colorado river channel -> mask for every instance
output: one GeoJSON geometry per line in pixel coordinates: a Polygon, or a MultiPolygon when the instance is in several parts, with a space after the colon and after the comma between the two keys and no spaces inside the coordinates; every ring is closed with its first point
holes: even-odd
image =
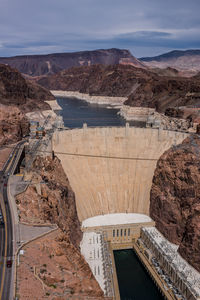
{"type": "Polygon", "coordinates": [[[163,296],[159,292],[157,288],[146,271],[144,267],[133,250],[120,250],[114,251],[114,255],[117,274],[121,300],[164,300],[163,296]]]}

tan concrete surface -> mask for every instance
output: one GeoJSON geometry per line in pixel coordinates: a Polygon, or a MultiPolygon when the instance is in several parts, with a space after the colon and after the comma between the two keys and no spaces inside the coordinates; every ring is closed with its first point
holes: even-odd
{"type": "Polygon", "coordinates": [[[149,203],[152,180],[157,161],[163,152],[175,144],[180,144],[187,135],[183,133],[170,131],[162,131],[157,129],[145,128],[129,128],[105,127],[103,128],[89,128],[60,131],[55,132],[53,139],[53,149],[59,158],[68,177],[73,190],[75,191],[78,215],[81,221],[85,219],[96,215],[123,212],[149,214],[149,203]],[[78,154],[100,156],[105,157],[96,157],[80,156],[78,154]],[[61,152],[74,154],[78,155],[69,155],[56,153],[61,152]]]}

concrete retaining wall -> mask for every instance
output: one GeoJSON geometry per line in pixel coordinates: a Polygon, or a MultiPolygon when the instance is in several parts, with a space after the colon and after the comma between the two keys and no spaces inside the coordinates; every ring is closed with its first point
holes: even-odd
{"type": "Polygon", "coordinates": [[[89,128],[60,131],[55,133],[53,139],[53,151],[58,152],[76,154],[77,155],[56,154],[59,158],[68,177],[73,190],[75,191],[78,215],[81,221],[85,219],[96,215],[103,214],[126,212],[149,214],[149,208],[150,192],[153,176],[157,161],[164,151],[171,147],[172,145],[181,143],[187,135],[183,133],[170,131],[162,131],[157,129],[145,128],[119,128],[115,127],[111,128],[106,127],[104,128],[89,128]],[[80,156],[78,154],[98,156],[104,157],[98,157],[80,156]]]}

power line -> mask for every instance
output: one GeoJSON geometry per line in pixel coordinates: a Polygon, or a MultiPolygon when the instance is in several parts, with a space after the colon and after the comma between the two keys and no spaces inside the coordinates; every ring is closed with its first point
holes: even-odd
{"type": "MultiPolygon", "coordinates": [[[[62,152],[58,151],[54,151],[54,154],[57,155],[63,155],[81,157],[85,157],[98,158],[111,159],[128,160],[147,161],[156,161],[160,160],[164,161],[168,161],[168,159],[156,158],[151,158],[133,157],[114,156],[112,155],[98,155],[90,154],[78,153],[62,152]]],[[[42,150],[37,150],[33,153],[47,153],[52,154],[52,151],[42,150]]],[[[172,161],[178,161],[191,162],[191,160],[187,159],[188,160],[180,159],[175,159],[172,161]]],[[[8,145],[7,144],[6,148],[13,148],[8,145]]],[[[19,149],[20,147],[21,146],[16,146],[15,149],[19,149]]],[[[200,157],[199,159],[195,158],[195,161],[200,160],[200,157]]],[[[1,151],[1,146],[0,149],[1,151]]],[[[5,146],[4,147],[5,149],[5,146]]]]}

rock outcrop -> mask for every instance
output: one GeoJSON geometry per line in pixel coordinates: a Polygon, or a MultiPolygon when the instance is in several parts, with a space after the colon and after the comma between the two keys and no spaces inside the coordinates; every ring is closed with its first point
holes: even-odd
{"type": "Polygon", "coordinates": [[[200,135],[193,135],[184,140],[182,144],[173,147],[164,153],[159,160],[154,175],[151,192],[150,207],[150,216],[156,221],[156,226],[164,235],[168,240],[179,245],[178,251],[189,263],[199,271],[200,271],[200,245],[199,241],[200,237],[200,164],[200,135]]]}
{"type": "Polygon", "coordinates": [[[55,99],[53,95],[46,89],[33,82],[29,82],[28,80],[24,79],[22,75],[16,70],[6,65],[0,64],[0,145],[4,145],[19,141],[29,132],[29,128],[28,121],[24,113],[32,111],[50,109],[50,106],[44,100],[51,100],[55,99]]]}
{"type": "Polygon", "coordinates": [[[46,89],[38,85],[23,78],[23,77],[17,70],[5,65],[0,64],[0,104],[9,105],[14,105],[19,107],[23,112],[28,111],[44,109],[50,109],[49,105],[43,101],[48,100],[53,100],[54,96],[46,89]]]}
{"type": "Polygon", "coordinates": [[[29,186],[25,193],[25,194],[17,196],[17,201],[20,212],[20,220],[25,222],[38,223],[47,223],[45,222],[56,223],[69,237],[70,241],[72,241],[74,245],[78,246],[82,237],[80,226],[76,212],[75,197],[67,178],[58,159],[52,159],[48,157],[47,158],[37,157],[35,161],[32,170],[33,173],[32,180],[35,184],[29,186]],[[37,183],[40,185],[41,191],[39,194],[36,189],[37,183]]]}
{"type": "Polygon", "coordinates": [[[23,137],[24,136],[28,134],[29,130],[29,123],[24,114],[20,111],[18,107],[14,106],[10,106],[10,107],[0,104],[0,146],[12,143],[14,142],[14,143],[22,139],[23,137]]]}
{"type": "Polygon", "coordinates": [[[5,58],[0,58],[0,63],[8,64],[12,67],[16,68],[22,73],[26,74],[30,76],[41,76],[45,75],[54,74],[64,69],[68,69],[72,67],[79,66],[89,66],[95,64],[109,65],[120,64],[129,64],[141,68],[145,68],[144,64],[135,58],[128,50],[124,50],[118,49],[112,48],[114,49],[106,49],[90,51],[86,51],[70,53],[59,53],[44,55],[32,55],[20,56],[5,58]]]}
{"type": "MultiPolygon", "coordinates": [[[[57,278],[64,277],[63,282],[68,278],[64,286],[59,284],[60,288],[63,293],[66,288],[70,289],[71,293],[84,300],[86,296],[91,296],[91,299],[100,299],[103,294],[88,265],[85,261],[80,252],[79,246],[82,235],[76,209],[75,196],[71,188],[68,180],[64,172],[60,162],[56,157],[53,159],[49,157],[43,158],[37,156],[32,171],[32,180],[33,184],[29,186],[25,192],[17,196],[16,201],[20,214],[20,221],[31,224],[45,224],[49,223],[57,224],[61,232],[57,237],[52,240],[46,238],[46,243],[49,250],[43,253],[44,260],[49,261],[49,256],[52,262],[55,258],[55,263],[59,265],[59,268],[51,268],[53,278],[57,278]],[[62,258],[59,263],[57,256],[62,258]],[[59,271],[63,268],[63,272],[59,271]]],[[[56,284],[57,287],[60,280],[48,279],[48,272],[39,274],[39,275],[46,285],[56,284]]]]}

